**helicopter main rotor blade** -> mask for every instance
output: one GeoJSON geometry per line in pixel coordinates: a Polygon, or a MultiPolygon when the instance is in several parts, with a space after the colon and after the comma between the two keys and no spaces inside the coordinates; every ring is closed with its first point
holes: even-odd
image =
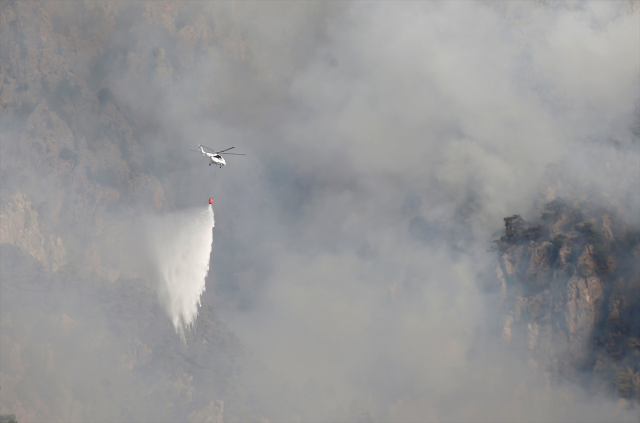
{"type": "Polygon", "coordinates": [[[232,149],[236,147],[231,147],[224,150],[215,152],[219,154],[232,149]]]}
{"type": "Polygon", "coordinates": [[[217,152],[210,148],[203,145],[200,145],[200,147],[204,147],[202,148],[209,150],[210,152],[217,153],[217,152]]]}
{"type": "Polygon", "coordinates": [[[247,154],[239,153],[224,153],[224,155],[245,155],[247,154]]]}

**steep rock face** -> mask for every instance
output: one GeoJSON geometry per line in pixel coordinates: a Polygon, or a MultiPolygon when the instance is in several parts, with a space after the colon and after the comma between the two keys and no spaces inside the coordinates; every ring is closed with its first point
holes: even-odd
{"type": "MultiPolygon", "coordinates": [[[[198,321],[198,345],[191,337],[187,354],[158,306],[153,281],[146,275],[135,274],[140,256],[132,254],[131,229],[140,223],[134,219],[140,210],[163,211],[174,208],[172,186],[166,175],[173,167],[172,132],[165,131],[156,108],[165,93],[179,88],[180,79],[197,68],[198,61],[220,53],[232,60],[249,60],[249,49],[221,3],[186,2],[40,1],[0,1],[0,245],[2,272],[0,365],[1,411],[15,414],[19,421],[103,421],[164,420],[186,421],[259,420],[236,392],[242,347],[215,317],[211,309],[202,309],[198,321]],[[166,43],[161,46],[153,44],[159,37],[166,43]],[[69,368],[80,369],[81,375],[72,374],[69,368]],[[155,142],[163,143],[163,148],[154,148],[155,142]]],[[[213,77],[202,81],[202,90],[210,94],[205,114],[217,107],[213,77]]]]}
{"type": "MultiPolygon", "coordinates": [[[[65,55],[44,4],[39,2],[4,2],[0,8],[0,26],[2,30],[2,53],[0,105],[2,109],[3,167],[3,191],[2,212],[6,228],[15,228],[19,222],[14,211],[21,207],[16,198],[29,198],[30,202],[39,201],[38,208],[45,204],[47,220],[36,214],[29,215],[40,228],[52,233],[56,245],[69,245],[75,262],[83,263],[82,254],[87,245],[84,234],[89,233],[96,237],[101,234],[100,224],[105,208],[119,200],[123,186],[114,187],[94,175],[102,173],[129,174],[129,169],[110,139],[103,139],[100,148],[93,151],[89,148],[96,136],[89,127],[94,120],[87,117],[92,114],[127,133],[132,132],[123,125],[123,117],[101,110],[95,94],[90,92],[85,81],[71,69],[78,57],[65,55]],[[26,173],[36,172],[28,178],[15,178],[21,168],[26,173]],[[74,225],[76,231],[61,231],[62,226],[74,225]]],[[[31,247],[30,253],[45,263],[47,254],[37,252],[31,247]]],[[[19,238],[8,236],[2,241],[20,246],[19,238]]],[[[51,263],[55,269],[61,264],[59,259],[51,263]]],[[[84,263],[97,270],[91,260],[84,263]]],[[[8,229],[5,233],[15,232],[8,229]]]]}
{"type": "Polygon", "coordinates": [[[34,208],[32,202],[24,195],[18,192],[6,204],[0,213],[0,242],[16,245],[51,269],[55,272],[65,261],[66,251],[60,237],[52,234],[45,236],[40,230],[38,220],[38,213],[34,208]]]}
{"type": "Polygon", "coordinates": [[[581,380],[592,389],[614,389],[621,397],[640,399],[640,267],[640,231],[608,211],[600,209],[590,210],[585,204],[564,202],[561,198],[547,203],[537,224],[528,224],[517,215],[505,219],[505,234],[496,242],[499,255],[490,284],[492,289],[498,293],[503,313],[500,325],[503,338],[528,350],[532,358],[552,374],[581,380]]]}
{"type": "MultiPolygon", "coordinates": [[[[124,270],[127,256],[115,257],[105,249],[118,241],[115,234],[125,234],[128,229],[121,216],[110,215],[110,210],[153,205],[156,210],[173,209],[171,186],[164,177],[173,166],[170,155],[156,153],[153,142],[171,143],[172,132],[164,133],[157,107],[166,93],[178,89],[183,78],[192,77],[198,63],[208,61],[222,53],[226,60],[251,62],[249,45],[241,37],[227,5],[163,1],[139,3],[102,1],[82,2],[42,2],[26,0],[1,2],[0,7],[0,127],[2,167],[2,199],[0,213],[3,217],[3,242],[20,246],[47,265],[57,269],[66,259],[112,281],[124,270]],[[27,213],[31,227],[16,235],[23,222],[17,217],[26,200],[37,213],[27,213]],[[37,239],[35,226],[44,240],[37,239]],[[152,44],[162,39],[162,45],[152,44]]],[[[199,81],[202,91],[210,97],[203,112],[212,113],[217,108],[216,89],[220,82],[209,76],[199,81]]]]}

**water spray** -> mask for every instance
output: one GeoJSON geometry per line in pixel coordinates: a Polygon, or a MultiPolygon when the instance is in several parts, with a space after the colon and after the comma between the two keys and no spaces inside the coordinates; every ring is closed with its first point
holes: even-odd
{"type": "Polygon", "coordinates": [[[205,208],[197,208],[171,213],[158,217],[152,218],[149,227],[149,238],[151,246],[152,258],[158,274],[159,280],[158,293],[160,302],[172,321],[174,328],[184,341],[184,330],[192,328],[197,317],[201,294],[205,291],[205,279],[209,271],[213,234],[212,230],[215,224],[212,206],[213,198],[209,198],[209,205],[205,208]]]}

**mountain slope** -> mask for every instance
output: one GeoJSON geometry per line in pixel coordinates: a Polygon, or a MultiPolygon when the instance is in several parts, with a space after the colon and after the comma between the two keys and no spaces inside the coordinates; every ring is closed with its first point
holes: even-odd
{"type": "Polygon", "coordinates": [[[637,226],[626,222],[612,211],[587,203],[557,198],[543,206],[543,211],[535,224],[526,223],[519,215],[505,218],[505,233],[496,243],[498,259],[487,286],[498,294],[501,310],[500,325],[503,338],[521,347],[554,377],[564,377],[579,381],[594,392],[608,390],[628,400],[640,401],[640,232],[637,226]]]}

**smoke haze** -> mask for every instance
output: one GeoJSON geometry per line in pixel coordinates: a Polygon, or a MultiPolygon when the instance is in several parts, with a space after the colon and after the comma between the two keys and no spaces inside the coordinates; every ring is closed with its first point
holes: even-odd
{"type": "MultiPolygon", "coordinates": [[[[637,228],[640,209],[640,78],[638,2],[559,2],[278,2],[83,2],[16,2],[11,6],[19,29],[39,10],[56,34],[49,49],[67,57],[65,101],[30,100],[36,82],[4,82],[3,96],[16,92],[15,116],[3,112],[2,170],[19,163],[27,202],[2,194],[8,223],[19,210],[37,210],[39,216],[55,229],[66,249],[65,262],[87,267],[94,279],[109,286],[126,281],[145,295],[155,294],[185,343],[158,336],[138,376],[150,385],[130,389],[146,393],[157,380],[167,380],[164,390],[188,405],[173,408],[177,420],[204,421],[211,416],[238,421],[638,421],[638,413],[605,394],[562,379],[504,340],[494,295],[481,291],[477,279],[496,263],[492,243],[504,229],[504,217],[520,213],[526,220],[538,219],[542,205],[558,196],[571,196],[616,209],[627,224],[637,228]],[[70,128],[66,147],[76,158],[41,160],[30,134],[53,113],[64,117],[70,128]],[[189,152],[198,142],[216,150],[233,146],[247,157],[231,156],[217,173],[214,191],[218,222],[213,240],[214,211],[195,207],[209,197],[214,173],[199,154],[189,152]],[[220,320],[190,333],[200,305],[216,310],[220,320]],[[223,321],[247,349],[247,365],[227,349],[236,342],[220,333],[223,321]],[[141,251],[127,226],[143,220],[150,243],[141,251]],[[62,176],[57,189],[45,189],[46,172],[62,176]],[[213,332],[226,355],[207,349],[213,332]],[[185,356],[200,367],[174,363],[185,356]],[[206,372],[211,361],[216,365],[215,378],[206,372]],[[209,378],[196,390],[199,372],[209,378]],[[17,111],[34,101],[26,117],[17,111]],[[157,363],[170,367],[159,377],[157,363]],[[153,361],[156,353],[170,359],[153,361]]],[[[18,385],[3,382],[2,412],[15,412],[5,390],[18,385]]],[[[163,335],[167,328],[154,321],[140,330],[163,335]]],[[[88,382],[104,377],[87,363],[84,369],[88,382]]],[[[144,420],[149,415],[122,412],[120,419],[144,420]]],[[[25,81],[31,76],[16,63],[11,69],[25,81]]],[[[112,419],[86,410],[84,419],[112,419]]],[[[3,62],[13,50],[3,47],[3,62]]],[[[39,32],[26,34],[38,43],[39,32]]]]}

